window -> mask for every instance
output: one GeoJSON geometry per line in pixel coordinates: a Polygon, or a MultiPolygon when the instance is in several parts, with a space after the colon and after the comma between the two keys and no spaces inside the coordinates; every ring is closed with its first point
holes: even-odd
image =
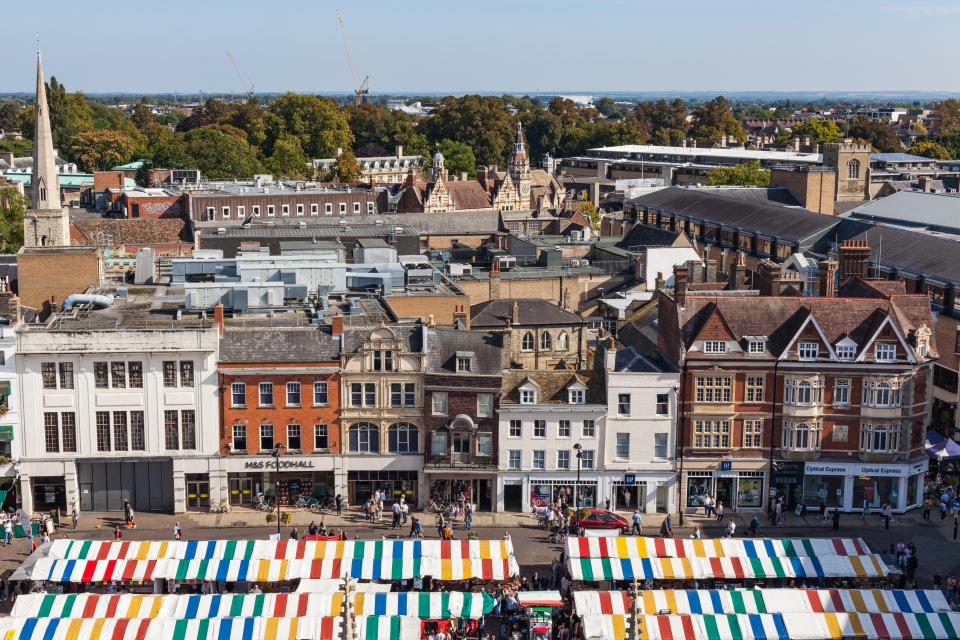
{"type": "Polygon", "coordinates": [[[194,366],[192,361],[180,361],[180,387],[194,387],[194,366]]]}
{"type": "Polygon", "coordinates": [[[545,450],[536,450],[532,452],[532,468],[536,470],[545,470],[545,450]]]}
{"type": "Polygon", "coordinates": [[[655,410],[657,416],[669,416],[669,393],[658,393],[656,396],[656,403],[655,410]]]}
{"type": "Polygon", "coordinates": [[[743,446],[746,448],[760,448],[762,445],[762,420],[745,420],[743,423],[743,446]]]}
{"type": "Polygon", "coordinates": [[[43,389],[58,389],[57,380],[57,363],[51,362],[45,362],[41,364],[42,383],[43,389]]]}
{"type": "Polygon", "coordinates": [[[258,205],[252,205],[252,213],[254,217],[260,217],[260,206],[258,205]]]}
{"type": "Polygon", "coordinates": [[[694,446],[698,448],[729,448],[730,444],[730,422],[727,420],[711,420],[701,421],[699,420],[694,422],[694,446]]]}
{"type": "Polygon", "coordinates": [[[782,447],[786,450],[807,451],[819,450],[820,446],[820,428],[818,424],[796,423],[785,420],[783,427],[782,447]]]}
{"type": "Polygon", "coordinates": [[[849,429],[848,425],[837,424],[833,426],[832,433],[832,441],[835,443],[844,443],[848,442],[849,434],[849,429]]]}
{"type": "Polygon", "coordinates": [[[228,206],[223,206],[222,209],[222,215],[223,219],[229,219],[230,217],[230,207],[228,206]]]}
{"type": "Polygon", "coordinates": [[[274,432],[273,425],[269,424],[260,424],[260,445],[259,447],[261,451],[269,451],[273,449],[274,445],[274,432]]]}
{"type": "Polygon", "coordinates": [[[182,450],[193,450],[197,449],[196,438],[195,410],[182,410],[181,413],[182,450]]]}
{"type": "Polygon", "coordinates": [[[179,364],[175,361],[164,361],[162,365],[164,381],[164,386],[169,388],[176,387],[194,387],[194,369],[192,361],[180,361],[179,364]],[[178,369],[179,371],[179,385],[178,382],[178,369]]]}
{"type": "Polygon", "coordinates": [[[354,214],[359,214],[361,211],[361,206],[359,202],[354,202],[353,205],[353,210],[354,214]]]}
{"type": "Polygon", "coordinates": [[[332,215],[332,203],[326,203],[324,207],[325,216],[326,215],[332,215]]]}
{"type": "Polygon", "coordinates": [[[631,398],[630,394],[618,394],[617,413],[621,416],[629,416],[631,411],[631,398]]]}
{"type": "Polygon", "coordinates": [[[727,402],[731,402],[731,377],[722,377],[705,376],[696,378],[696,402],[707,402],[712,403],[727,402]]]}
{"type": "Polygon", "coordinates": [[[509,422],[508,437],[514,438],[518,438],[522,437],[522,420],[510,420],[509,422]]]}
{"type": "Polygon", "coordinates": [[[238,452],[245,452],[247,449],[247,431],[245,425],[236,424],[232,426],[232,450],[238,452]]]}
{"type": "Polygon", "coordinates": [[[126,451],[128,447],[127,413],[124,411],[113,411],[113,424],[114,450],[119,451],[126,451]]]}
{"type": "Polygon", "coordinates": [[[880,381],[868,379],[864,381],[864,397],[863,404],[867,406],[884,408],[899,407],[901,399],[899,381],[895,380],[887,381],[880,381]]]}
{"type": "Polygon", "coordinates": [[[435,391],[431,393],[431,399],[432,415],[447,415],[448,407],[448,396],[447,392],[439,392],[435,391]]]}
{"type": "Polygon", "coordinates": [[[764,354],[766,351],[766,340],[748,340],[748,353],[753,355],[760,354],[764,354]]]}
{"type": "Polygon", "coordinates": [[[630,433],[616,433],[616,458],[621,459],[628,459],[630,451],[630,433]]]}
{"type": "Polygon", "coordinates": [[[417,426],[409,423],[398,423],[390,426],[388,430],[388,449],[390,453],[398,453],[405,454],[418,452],[418,430],[417,426]]]}
{"type": "Polygon", "coordinates": [[[245,216],[245,206],[237,206],[237,218],[241,220],[243,220],[245,216]]]}
{"type": "Polygon", "coordinates": [[[289,204],[284,204],[282,205],[281,206],[281,215],[287,217],[285,216],[289,216],[290,212],[290,208],[289,204]]]}
{"type": "Polygon", "coordinates": [[[763,394],[764,380],[763,376],[747,376],[745,382],[745,402],[752,403],[759,403],[763,401],[763,394]]]}
{"type": "Polygon", "coordinates": [[[302,449],[301,428],[300,424],[287,424],[287,449],[289,450],[298,451],[302,449]]]}
{"type": "Polygon", "coordinates": [[[106,411],[97,411],[95,417],[96,425],[97,451],[106,452],[111,450],[111,435],[110,412],[106,411]]]}
{"type": "Polygon", "coordinates": [[[582,430],[582,437],[591,437],[591,438],[596,436],[596,425],[595,420],[589,419],[583,421],[582,430]]]}
{"type": "Polygon", "coordinates": [[[546,438],[546,420],[536,419],[538,420],[534,420],[533,433],[533,438],[546,438]]]}
{"type": "Polygon", "coordinates": [[[798,345],[798,355],[801,360],[816,360],[819,355],[819,343],[812,341],[801,341],[798,345]]]}
{"type": "Polygon", "coordinates": [[[521,451],[517,450],[509,450],[508,453],[508,468],[512,470],[519,470],[521,467],[521,451]]]}
{"type": "Polygon", "coordinates": [[[493,415],[493,395],[486,393],[477,394],[477,417],[489,417],[493,415]]]}
{"type": "Polygon", "coordinates": [[[296,215],[301,218],[304,214],[304,205],[302,204],[297,204],[296,207],[296,215]]]}
{"type": "Polygon", "coordinates": [[[534,338],[532,332],[528,332],[523,335],[521,347],[523,351],[534,351],[534,338]]]}
{"type": "Polygon", "coordinates": [[[520,391],[520,403],[528,405],[531,404],[536,404],[537,398],[537,394],[535,390],[530,389],[526,389],[520,391]]]}
{"type": "Polygon", "coordinates": [[[571,420],[559,420],[558,427],[558,438],[567,438],[571,437],[571,420]]]}
{"type": "Polygon", "coordinates": [[[859,160],[855,159],[851,159],[847,164],[847,169],[848,179],[852,179],[854,180],[859,179],[860,173],[860,164],[859,160]]]}
{"type": "Polygon", "coordinates": [[[165,448],[168,450],[179,450],[179,429],[178,412],[175,410],[166,410],[164,413],[164,422],[165,448]]]}
{"type": "Polygon", "coordinates": [[[47,453],[60,453],[60,448],[59,427],[58,414],[55,412],[46,412],[44,416],[45,449],[47,453]]]}
{"type": "Polygon", "coordinates": [[[291,381],[286,383],[286,406],[298,407],[301,403],[301,383],[296,381],[291,381]]]}
{"type": "Polygon", "coordinates": [[[482,456],[489,457],[493,455],[493,442],[492,433],[486,432],[477,433],[476,439],[477,445],[477,455],[482,456]]]}
{"type": "Polygon", "coordinates": [[[143,375],[142,362],[136,361],[132,361],[128,363],[127,362],[129,387],[133,389],[138,389],[143,388],[143,375]]]}
{"type": "Polygon", "coordinates": [[[805,379],[787,378],[784,382],[784,403],[792,405],[802,405],[807,406],[820,404],[822,400],[822,383],[819,378],[809,379],[805,379]]]}
{"type": "Polygon", "coordinates": [[[213,207],[206,207],[206,218],[204,218],[208,221],[213,221],[215,218],[215,208],[213,207]]]}
{"type": "Polygon", "coordinates": [[[569,404],[585,404],[585,391],[581,389],[571,389],[569,392],[569,404]]]}
{"type": "Polygon", "coordinates": [[[583,469],[593,469],[595,462],[595,452],[592,450],[587,450],[585,449],[580,451],[582,452],[581,465],[583,469]]]}
{"type": "Polygon", "coordinates": [[[344,214],[347,212],[347,208],[346,203],[340,201],[339,206],[339,212],[340,214],[344,214]]]}
{"type": "Polygon", "coordinates": [[[275,205],[267,205],[267,216],[270,217],[274,217],[275,215],[275,205]]]}
{"type": "Polygon", "coordinates": [[[379,350],[375,350],[373,353],[373,371],[390,371],[394,370],[393,363],[393,352],[388,350],[383,351],[379,350]]]}
{"type": "Polygon", "coordinates": [[[319,208],[317,203],[313,203],[311,204],[311,208],[310,210],[311,216],[317,216],[319,212],[319,208]]]}
{"type": "Polygon", "coordinates": [[[668,458],[668,433],[654,433],[654,458],[664,459],[668,458]]]}
{"type": "Polygon", "coordinates": [[[836,379],[834,389],[834,405],[846,405],[850,404],[850,379],[836,379]]]}
{"type": "Polygon", "coordinates": [[[375,383],[364,383],[363,387],[364,391],[364,406],[373,407],[377,405],[377,392],[375,383]]]}
{"type": "Polygon", "coordinates": [[[877,343],[875,347],[875,358],[877,362],[896,362],[896,346],[892,343],[877,343]]]}
{"type": "Polygon", "coordinates": [[[705,341],[703,352],[709,354],[719,354],[726,353],[727,349],[726,342],[722,341],[705,341]]]}
{"type": "Polygon", "coordinates": [[[552,338],[548,332],[544,331],[544,332],[540,334],[540,349],[546,351],[552,350],[552,338]]]}
{"type": "Polygon", "coordinates": [[[242,382],[235,382],[231,384],[231,406],[236,407],[242,407],[246,405],[246,384],[242,382]]]}
{"type": "Polygon", "coordinates": [[[838,345],[836,349],[836,353],[839,360],[853,360],[856,356],[856,349],[857,349],[855,345],[838,345]]]}
{"type": "Polygon", "coordinates": [[[355,453],[379,453],[379,427],[370,423],[358,423],[353,425],[349,429],[349,451],[355,453]]]}
{"type": "Polygon", "coordinates": [[[328,383],[324,381],[315,381],[313,387],[313,404],[316,406],[327,406],[329,401],[328,388],[328,383]]]}
{"type": "MultiPolygon", "coordinates": [[[[374,212],[374,203],[372,202],[367,202],[367,213],[369,214],[373,214],[374,212]]],[[[398,181],[400,181],[399,178],[398,181]]]]}
{"type": "Polygon", "coordinates": [[[456,359],[456,371],[459,373],[466,373],[471,372],[472,368],[472,357],[462,357],[458,356],[456,359]]]}
{"type": "Polygon", "coordinates": [[[273,383],[269,382],[261,382],[259,385],[259,406],[264,407],[269,407],[273,406],[274,400],[273,383]]]}
{"type": "Polygon", "coordinates": [[[861,452],[886,453],[894,453],[900,450],[900,429],[899,425],[877,425],[863,424],[860,429],[860,448],[861,452]]]}
{"type": "Polygon", "coordinates": [[[415,383],[391,383],[391,407],[412,407],[416,406],[416,387],[415,383]]]}
{"type": "Polygon", "coordinates": [[[329,449],[329,434],[328,425],[324,424],[316,424],[314,427],[314,451],[323,451],[329,449]]]}
{"type": "Polygon", "coordinates": [[[557,469],[562,470],[570,470],[570,450],[558,450],[557,453],[557,469]]]}
{"type": "MultiPolygon", "coordinates": [[[[95,388],[109,388],[108,367],[108,363],[104,362],[94,362],[94,368],[95,388]]],[[[167,385],[166,370],[167,363],[164,363],[164,386],[175,386],[172,384],[167,385]]],[[[45,384],[44,388],[47,388],[45,384]]]]}

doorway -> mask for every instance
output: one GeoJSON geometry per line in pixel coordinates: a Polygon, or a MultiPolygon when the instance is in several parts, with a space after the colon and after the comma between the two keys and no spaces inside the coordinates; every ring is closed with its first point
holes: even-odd
{"type": "Polygon", "coordinates": [[[504,511],[511,512],[523,512],[523,507],[522,502],[523,490],[522,485],[505,485],[504,488],[503,499],[504,511]]]}
{"type": "Polygon", "coordinates": [[[89,512],[93,510],[93,492],[91,483],[80,483],[80,511],[89,512]]]}
{"type": "Polygon", "coordinates": [[[253,504],[254,491],[253,478],[247,477],[234,477],[229,479],[230,505],[242,505],[249,506],[253,504]]]}
{"type": "Polygon", "coordinates": [[[209,480],[205,479],[192,479],[188,477],[186,481],[187,507],[188,510],[209,510],[210,505],[209,496],[209,480]]]}
{"type": "Polygon", "coordinates": [[[714,479],[716,491],[715,499],[718,503],[722,503],[725,509],[735,509],[734,496],[733,488],[735,479],[720,477],[714,479]]]}
{"type": "Polygon", "coordinates": [[[666,482],[657,482],[655,498],[656,498],[656,513],[666,513],[669,511],[668,502],[668,487],[666,482]]]}

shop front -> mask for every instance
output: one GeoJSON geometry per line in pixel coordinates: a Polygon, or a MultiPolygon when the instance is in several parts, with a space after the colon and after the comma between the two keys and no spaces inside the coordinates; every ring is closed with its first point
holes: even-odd
{"type": "Polygon", "coordinates": [[[867,510],[878,511],[889,503],[896,512],[903,512],[916,507],[922,502],[923,480],[929,464],[927,458],[911,462],[899,463],[828,462],[805,462],[803,484],[803,503],[809,508],[818,508],[822,502],[829,508],[847,511],[859,511],[866,505],[867,510]]]}
{"type": "Polygon", "coordinates": [[[609,498],[613,510],[629,512],[637,510],[643,513],[668,513],[672,508],[674,503],[671,497],[671,488],[675,483],[674,474],[652,476],[630,473],[614,475],[610,478],[606,496],[601,502],[609,498]]]}
{"type": "Polygon", "coordinates": [[[499,511],[527,511],[557,503],[561,503],[570,507],[591,507],[598,506],[598,489],[601,481],[595,476],[586,477],[582,476],[578,484],[576,477],[567,478],[554,476],[543,476],[524,475],[520,476],[501,476],[498,480],[500,487],[497,507],[499,511]]]}
{"type": "Polygon", "coordinates": [[[772,463],[770,495],[771,499],[784,498],[786,509],[791,511],[803,500],[804,488],[804,461],[793,461],[777,460],[772,463]]]}
{"type": "Polygon", "coordinates": [[[282,506],[294,506],[300,497],[307,499],[313,497],[318,499],[335,496],[333,462],[331,458],[321,456],[280,458],[278,472],[276,459],[268,456],[229,458],[227,468],[227,482],[230,506],[251,508],[256,504],[258,495],[262,494],[269,499],[277,498],[282,506]]]}
{"type": "Polygon", "coordinates": [[[439,473],[430,475],[428,479],[429,483],[430,499],[443,504],[450,504],[463,502],[472,504],[475,509],[485,512],[492,511],[494,502],[494,491],[496,484],[496,478],[489,476],[485,477],[459,476],[439,473]]]}
{"type": "MultiPolygon", "coordinates": [[[[76,462],[76,474],[80,492],[80,510],[84,512],[91,511],[122,511],[127,500],[136,512],[174,512],[174,469],[173,460],[169,458],[142,458],[136,459],[88,460],[76,462]]],[[[37,482],[33,481],[35,499],[37,482]]]]}
{"type": "Polygon", "coordinates": [[[420,475],[417,471],[409,470],[358,470],[348,472],[347,476],[349,501],[351,505],[362,505],[378,490],[384,492],[384,500],[388,505],[403,496],[407,504],[412,506],[419,505],[419,485],[420,475]]]}
{"type": "Polygon", "coordinates": [[[708,495],[712,497],[715,504],[722,504],[725,510],[758,510],[764,507],[764,489],[766,481],[766,471],[749,468],[737,469],[732,462],[724,461],[719,464],[719,469],[690,471],[686,472],[685,505],[688,510],[695,510],[704,506],[704,501],[708,495]]]}

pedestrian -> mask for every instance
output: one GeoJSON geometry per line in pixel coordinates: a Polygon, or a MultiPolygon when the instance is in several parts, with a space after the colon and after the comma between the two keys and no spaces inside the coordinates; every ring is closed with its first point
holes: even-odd
{"type": "Polygon", "coordinates": [[[911,554],[907,560],[906,565],[906,571],[907,579],[912,582],[914,579],[915,574],[918,567],[918,561],[915,554],[911,554]]]}
{"type": "Polygon", "coordinates": [[[79,523],[79,512],[77,507],[75,503],[72,512],[73,531],[77,530],[79,523]]]}
{"type": "Polygon", "coordinates": [[[311,521],[308,528],[309,535],[313,536],[317,535],[319,530],[317,526],[314,521],[311,521]]]}
{"type": "MultiPolygon", "coordinates": [[[[114,535],[115,539],[117,540],[121,539],[122,535],[121,527],[118,525],[115,526],[114,535]]],[[[31,537],[32,539],[32,534],[31,537]]]]}
{"type": "Polygon", "coordinates": [[[392,524],[391,528],[399,528],[401,525],[401,508],[399,502],[395,501],[394,502],[391,508],[392,514],[392,524]]]}
{"type": "Polygon", "coordinates": [[[511,541],[511,536],[509,532],[510,531],[505,531],[503,538],[504,541],[511,541]]]}
{"type": "Polygon", "coordinates": [[[335,498],[335,503],[337,515],[340,516],[342,515],[343,503],[343,499],[342,495],[338,493],[335,498]]]}
{"type": "Polygon", "coordinates": [[[409,504],[402,500],[401,505],[401,511],[402,525],[406,525],[408,520],[409,514],[409,504]]]}
{"type": "Polygon", "coordinates": [[[930,520],[930,516],[932,509],[932,502],[930,497],[925,497],[923,504],[923,518],[926,520],[930,520]]]}
{"type": "Polygon", "coordinates": [[[411,525],[410,532],[408,537],[422,538],[422,526],[418,518],[414,516],[415,517],[411,517],[411,525]]]}
{"type": "Polygon", "coordinates": [[[641,516],[639,510],[635,508],[632,518],[632,533],[638,536],[642,535],[641,516]]]}
{"type": "Polygon", "coordinates": [[[736,525],[735,520],[729,520],[726,530],[726,537],[731,538],[735,537],[736,525]]]}
{"type": "Polygon", "coordinates": [[[885,530],[889,530],[891,519],[892,521],[892,509],[889,503],[885,503],[881,513],[883,519],[885,524],[885,530]]]}
{"type": "Polygon", "coordinates": [[[827,520],[826,511],[827,513],[827,507],[825,501],[821,500],[819,509],[820,515],[820,519],[822,522],[827,520]]]}
{"type": "Polygon", "coordinates": [[[182,528],[179,522],[175,522],[173,526],[173,533],[175,540],[182,540],[182,534],[183,536],[182,528]]]}
{"type": "Polygon", "coordinates": [[[289,539],[293,541],[297,541],[299,538],[299,533],[297,529],[298,528],[293,528],[290,533],[289,538],[289,539]]]}
{"type": "Polygon", "coordinates": [[[714,501],[711,495],[709,493],[705,494],[703,501],[704,513],[705,517],[711,517],[714,512],[714,501]]]}
{"type": "Polygon", "coordinates": [[[41,544],[45,544],[50,542],[50,538],[49,533],[45,530],[44,530],[41,535],[41,544]]]}
{"type": "Polygon", "coordinates": [[[437,519],[436,526],[438,534],[438,537],[442,538],[444,530],[446,523],[443,513],[439,513],[437,519]]]}
{"type": "Polygon", "coordinates": [[[661,522],[660,533],[661,537],[668,538],[672,537],[672,531],[668,520],[666,518],[661,522]]]}
{"type": "Polygon", "coordinates": [[[718,523],[723,521],[724,514],[724,507],[722,501],[717,501],[715,509],[716,517],[718,523]]]}
{"type": "Polygon", "coordinates": [[[941,521],[945,519],[947,512],[947,501],[942,499],[940,500],[939,507],[941,517],[941,521]]]}
{"type": "Polygon", "coordinates": [[[611,503],[611,501],[609,497],[605,499],[605,509],[608,511],[610,511],[611,503]]]}
{"type": "Polygon", "coordinates": [[[869,502],[866,498],[863,500],[862,507],[860,518],[861,520],[865,520],[869,512],[869,502]]]}
{"type": "Polygon", "coordinates": [[[473,521],[473,510],[472,506],[468,503],[465,508],[464,515],[464,526],[465,530],[469,531],[472,529],[473,521]]]}
{"type": "Polygon", "coordinates": [[[832,518],[832,528],[835,532],[839,530],[840,518],[840,509],[838,508],[834,510],[832,518]]]}
{"type": "Polygon", "coordinates": [[[4,545],[9,545],[12,543],[13,533],[13,526],[11,518],[7,518],[4,522],[3,526],[4,528],[4,545]]]}

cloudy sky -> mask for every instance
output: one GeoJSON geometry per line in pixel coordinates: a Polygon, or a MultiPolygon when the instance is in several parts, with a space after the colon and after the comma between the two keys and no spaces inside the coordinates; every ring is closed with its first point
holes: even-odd
{"type": "Polygon", "coordinates": [[[69,88],[93,92],[242,92],[241,85],[225,54],[230,51],[258,91],[346,92],[353,88],[336,23],[335,8],[343,12],[357,74],[370,76],[373,92],[493,92],[710,91],[960,91],[960,76],[956,62],[960,21],[960,0],[550,0],[273,0],[165,0],[161,2],[118,2],[111,0],[35,0],[4,11],[4,69],[0,76],[0,92],[32,91],[35,34],[39,29],[46,70],[69,88]]]}

